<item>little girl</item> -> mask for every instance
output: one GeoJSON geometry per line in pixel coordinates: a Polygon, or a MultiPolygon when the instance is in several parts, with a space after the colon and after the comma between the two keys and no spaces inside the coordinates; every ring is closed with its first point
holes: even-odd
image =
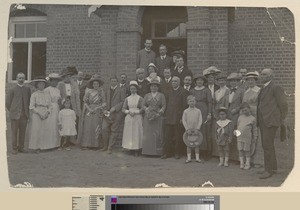
{"type": "MultiPolygon", "coordinates": [[[[200,130],[202,123],[202,115],[200,109],[199,109],[195,107],[196,101],[195,97],[191,95],[187,97],[187,101],[189,106],[189,108],[185,109],[183,113],[182,120],[182,122],[186,131],[187,135],[198,135],[196,134],[200,132],[200,130]]],[[[201,162],[200,158],[199,157],[199,152],[200,142],[199,144],[192,147],[187,145],[187,158],[186,163],[190,163],[191,161],[191,151],[193,147],[195,148],[196,163],[197,162],[201,162]]]]}
{"type": "Polygon", "coordinates": [[[71,102],[69,97],[65,99],[65,100],[63,103],[64,108],[59,112],[59,124],[58,122],[59,128],[59,132],[61,137],[61,147],[58,149],[65,148],[66,150],[70,150],[69,146],[70,144],[70,140],[74,140],[76,135],[77,135],[76,128],[76,116],[75,111],[71,109],[71,102]]]}
{"type": "Polygon", "coordinates": [[[256,141],[258,137],[256,123],[256,118],[251,115],[250,106],[248,103],[244,102],[241,105],[241,114],[238,119],[237,126],[237,131],[235,132],[237,137],[237,145],[239,153],[240,164],[240,168],[242,169],[246,169],[246,170],[250,169],[250,156],[251,142],[256,142],[256,141]],[[246,157],[246,162],[244,165],[244,157],[246,157]]]}
{"type": "Polygon", "coordinates": [[[218,165],[218,166],[222,166],[223,165],[228,168],[229,154],[229,150],[233,135],[233,124],[231,120],[227,119],[227,114],[228,110],[224,107],[220,107],[218,111],[219,119],[216,123],[216,142],[218,146],[219,155],[220,161],[218,165]]]}

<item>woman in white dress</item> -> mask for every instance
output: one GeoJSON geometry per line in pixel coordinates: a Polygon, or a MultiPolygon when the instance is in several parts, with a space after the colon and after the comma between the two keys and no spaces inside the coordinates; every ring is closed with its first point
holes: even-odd
{"type": "Polygon", "coordinates": [[[32,81],[32,82],[38,90],[32,94],[30,100],[30,104],[29,108],[32,112],[31,119],[30,135],[29,144],[29,149],[35,150],[37,154],[42,150],[49,149],[53,148],[53,144],[50,140],[49,136],[53,131],[48,128],[49,123],[48,122],[52,109],[51,102],[51,97],[49,93],[44,91],[46,84],[46,79],[38,78],[32,81]]]}
{"type": "Polygon", "coordinates": [[[60,138],[58,128],[58,116],[60,109],[59,110],[61,100],[60,91],[57,87],[58,81],[59,83],[60,78],[59,74],[55,73],[52,73],[48,75],[49,87],[45,88],[45,92],[50,94],[51,98],[51,103],[52,109],[47,121],[48,125],[47,124],[48,129],[52,131],[51,134],[49,131],[49,145],[53,148],[59,147],[60,145],[60,138]]]}
{"type": "Polygon", "coordinates": [[[123,133],[122,146],[124,149],[133,150],[135,151],[135,156],[139,156],[140,149],[142,149],[143,131],[142,120],[142,116],[143,98],[137,94],[138,84],[136,81],[131,81],[129,85],[129,90],[130,88],[131,95],[126,98],[123,105],[122,112],[126,114],[124,128],[123,133]]]}

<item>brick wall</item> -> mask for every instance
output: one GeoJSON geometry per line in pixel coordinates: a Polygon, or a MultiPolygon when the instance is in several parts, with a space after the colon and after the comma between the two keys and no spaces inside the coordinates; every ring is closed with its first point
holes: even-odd
{"type": "Polygon", "coordinates": [[[275,81],[283,87],[287,93],[289,108],[288,121],[290,126],[294,127],[295,103],[295,99],[293,94],[295,91],[295,45],[285,42],[281,42],[279,35],[294,43],[295,41],[294,19],[292,14],[288,9],[282,8],[277,8],[269,9],[270,14],[276,25],[275,27],[268,14],[266,8],[237,8],[235,11],[235,20],[229,22],[229,49],[228,53],[229,63],[229,69],[231,73],[245,67],[250,71],[260,71],[264,68],[272,68],[275,73],[275,81]]]}

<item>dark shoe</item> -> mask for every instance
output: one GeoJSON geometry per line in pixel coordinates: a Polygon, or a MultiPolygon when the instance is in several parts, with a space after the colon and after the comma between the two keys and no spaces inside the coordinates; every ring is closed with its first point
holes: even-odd
{"type": "Polygon", "coordinates": [[[12,150],[12,154],[16,155],[17,153],[18,155],[18,150],[12,150]]]}
{"type": "Polygon", "coordinates": [[[100,151],[107,151],[107,148],[101,148],[100,151]]]}
{"type": "Polygon", "coordinates": [[[263,174],[267,171],[264,170],[260,170],[262,171],[258,171],[257,174],[263,174]]]}
{"type": "Polygon", "coordinates": [[[190,163],[192,161],[187,159],[185,162],[186,163],[190,163]]]}
{"type": "Polygon", "coordinates": [[[163,155],[159,158],[164,159],[166,159],[170,156],[164,155],[163,155]]]}
{"type": "Polygon", "coordinates": [[[23,153],[27,153],[29,152],[23,149],[19,149],[18,152],[23,153]]]}
{"type": "Polygon", "coordinates": [[[274,174],[272,173],[266,172],[260,175],[262,176],[259,176],[259,179],[266,179],[272,176],[274,174]]]}

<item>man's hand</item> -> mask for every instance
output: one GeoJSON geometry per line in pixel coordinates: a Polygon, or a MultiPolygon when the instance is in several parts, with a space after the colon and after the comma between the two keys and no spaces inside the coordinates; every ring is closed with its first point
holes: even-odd
{"type": "Polygon", "coordinates": [[[112,113],[116,111],[116,110],[113,106],[110,110],[110,113],[112,113]]]}

